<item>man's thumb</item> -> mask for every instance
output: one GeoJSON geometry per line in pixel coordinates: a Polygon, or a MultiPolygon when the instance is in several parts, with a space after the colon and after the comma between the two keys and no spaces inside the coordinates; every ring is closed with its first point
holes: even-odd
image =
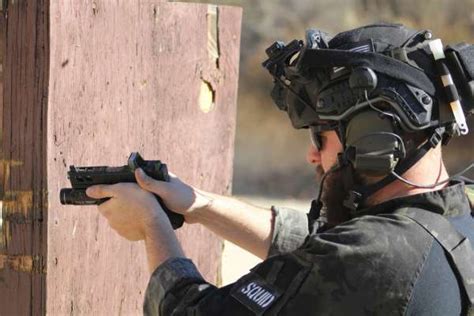
{"type": "Polygon", "coordinates": [[[140,168],[137,168],[135,172],[135,176],[138,184],[141,188],[159,195],[163,194],[164,190],[163,181],[159,181],[154,179],[149,176],[140,168]]]}

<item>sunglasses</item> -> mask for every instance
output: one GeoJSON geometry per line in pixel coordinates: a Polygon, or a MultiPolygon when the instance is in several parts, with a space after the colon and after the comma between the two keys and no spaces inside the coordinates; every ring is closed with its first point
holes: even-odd
{"type": "Polygon", "coordinates": [[[335,130],[336,126],[333,124],[320,124],[318,125],[311,126],[309,127],[310,133],[310,138],[312,143],[318,150],[319,151],[323,149],[323,139],[326,137],[322,136],[322,132],[328,131],[335,130]]]}

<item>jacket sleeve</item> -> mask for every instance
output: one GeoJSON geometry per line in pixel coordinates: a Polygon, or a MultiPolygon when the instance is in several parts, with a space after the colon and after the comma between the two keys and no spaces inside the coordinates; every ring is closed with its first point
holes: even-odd
{"type": "MultiPolygon", "coordinates": [[[[244,306],[248,305],[257,310],[261,307],[257,304],[264,305],[273,297],[276,299],[278,295],[277,291],[272,292],[271,285],[264,285],[258,277],[254,279],[255,273],[250,273],[239,280],[235,283],[225,287],[218,288],[206,282],[190,259],[183,258],[170,258],[157,268],[152,275],[145,294],[144,315],[255,315],[252,309],[244,306]],[[244,291],[256,291],[261,288],[260,300],[255,303],[245,295],[239,295],[239,289],[244,291]]],[[[308,235],[308,220],[305,213],[291,209],[272,207],[275,217],[274,233],[268,256],[277,257],[277,255],[289,253],[302,245],[308,235]]]]}
{"type": "Polygon", "coordinates": [[[290,297],[294,295],[294,291],[289,291],[292,287],[295,291],[309,272],[309,267],[301,264],[292,259],[286,259],[280,256],[274,256],[258,265],[247,274],[234,283],[224,287],[218,288],[206,282],[199,273],[194,265],[189,259],[179,258],[173,258],[168,260],[156,269],[152,275],[145,295],[144,310],[144,315],[185,316],[189,315],[198,316],[237,315],[241,316],[260,315],[272,309],[279,308],[290,297]]]}
{"type": "Polygon", "coordinates": [[[186,258],[170,258],[158,267],[153,273],[149,281],[145,295],[144,308],[144,315],[171,315],[172,309],[177,308],[182,304],[176,294],[180,292],[188,287],[192,287],[194,293],[193,297],[198,297],[211,289],[212,285],[206,283],[192,261],[186,258]],[[167,309],[171,313],[166,313],[167,309]]]}
{"type": "Polygon", "coordinates": [[[272,206],[272,210],[274,214],[275,221],[274,222],[274,228],[271,245],[269,250],[268,257],[293,251],[300,247],[304,242],[309,233],[308,222],[308,218],[306,214],[300,211],[294,210],[289,208],[285,208],[272,206]]]}
{"type": "Polygon", "coordinates": [[[144,308],[144,315],[187,316],[204,316],[297,315],[311,315],[317,313],[323,315],[404,315],[419,275],[419,268],[423,267],[433,242],[432,238],[419,225],[400,215],[385,215],[383,216],[367,216],[352,220],[321,233],[311,235],[300,248],[294,251],[269,257],[236,282],[224,287],[218,288],[206,282],[189,259],[179,258],[169,259],[155,270],[150,280],[146,293],[144,308]]]}
{"type": "Polygon", "coordinates": [[[144,309],[144,315],[149,316],[153,315],[172,316],[184,316],[191,315],[195,316],[240,315],[244,316],[249,315],[254,315],[251,311],[247,309],[232,297],[231,289],[239,284],[240,280],[233,284],[224,287],[218,288],[206,282],[202,277],[191,260],[182,258],[173,258],[168,260],[156,269],[152,275],[147,288],[145,296],[144,309]]]}

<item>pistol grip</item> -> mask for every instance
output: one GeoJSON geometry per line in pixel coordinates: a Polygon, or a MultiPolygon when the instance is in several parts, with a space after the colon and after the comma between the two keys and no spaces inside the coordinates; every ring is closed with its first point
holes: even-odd
{"type": "Polygon", "coordinates": [[[168,217],[174,230],[178,229],[179,228],[183,225],[184,221],[184,216],[175,212],[174,212],[169,209],[158,195],[154,194],[160,205],[163,209],[168,217]]]}

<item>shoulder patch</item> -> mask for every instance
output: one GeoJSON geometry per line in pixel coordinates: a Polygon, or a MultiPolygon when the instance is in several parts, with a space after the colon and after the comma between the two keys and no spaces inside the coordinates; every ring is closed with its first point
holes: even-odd
{"type": "Polygon", "coordinates": [[[254,273],[254,277],[247,280],[231,291],[231,296],[233,297],[243,305],[255,313],[255,315],[261,315],[277,301],[281,294],[275,287],[266,283],[264,279],[255,274],[254,273]]]}

